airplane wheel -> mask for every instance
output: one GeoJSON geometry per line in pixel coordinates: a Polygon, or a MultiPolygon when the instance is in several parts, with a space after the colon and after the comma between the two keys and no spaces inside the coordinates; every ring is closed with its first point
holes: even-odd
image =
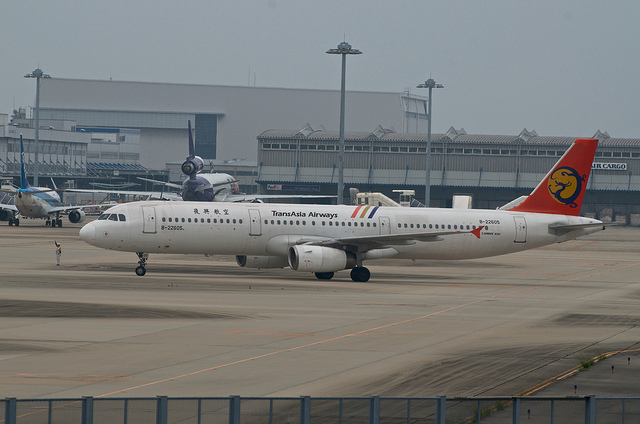
{"type": "Polygon", "coordinates": [[[357,267],[352,269],[350,276],[351,276],[352,281],[357,282],[367,282],[370,278],[370,271],[365,267],[357,267]]]}
{"type": "Polygon", "coordinates": [[[318,279],[323,280],[329,280],[333,278],[334,274],[334,272],[318,272],[314,274],[318,279]]]}
{"type": "Polygon", "coordinates": [[[14,219],[10,218],[8,221],[8,225],[11,226],[15,225],[14,224],[14,219]]]}
{"type": "Polygon", "coordinates": [[[56,224],[56,220],[54,219],[52,219],[51,222],[51,228],[55,228],[56,224]]]}
{"type": "Polygon", "coordinates": [[[20,220],[18,219],[14,219],[14,224],[15,226],[19,226],[20,220]]]}
{"type": "Polygon", "coordinates": [[[60,229],[62,226],[62,221],[63,220],[59,219],[57,221],[57,225],[60,229]]]}
{"type": "Polygon", "coordinates": [[[135,270],[136,275],[140,276],[144,276],[146,273],[146,268],[141,266],[138,266],[135,270]]]}

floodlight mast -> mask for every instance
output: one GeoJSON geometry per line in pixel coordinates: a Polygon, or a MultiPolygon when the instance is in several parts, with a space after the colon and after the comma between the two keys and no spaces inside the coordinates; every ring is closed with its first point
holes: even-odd
{"type": "Polygon", "coordinates": [[[428,99],[428,109],[427,116],[428,120],[427,127],[427,135],[426,158],[426,168],[425,191],[425,201],[424,203],[426,207],[430,207],[430,183],[431,161],[431,132],[432,110],[432,88],[444,88],[443,84],[438,84],[430,77],[425,83],[419,84],[417,88],[429,88],[428,99]]]}
{"type": "Polygon", "coordinates": [[[344,188],[344,133],[345,99],[346,60],[346,56],[350,54],[355,55],[363,53],[356,49],[352,49],[351,45],[345,41],[344,41],[338,45],[336,49],[331,49],[326,52],[328,54],[338,54],[342,55],[342,66],[341,89],[340,123],[339,150],[339,169],[338,176],[337,199],[337,204],[343,204],[344,198],[343,194],[344,188]]]}
{"type": "Polygon", "coordinates": [[[39,149],[39,109],[40,87],[40,80],[43,78],[51,78],[51,76],[43,73],[43,72],[40,68],[36,68],[31,74],[24,75],[25,78],[36,78],[36,94],[35,117],[35,146],[34,175],[34,186],[38,186],[38,167],[39,157],[38,153],[39,149]]]}

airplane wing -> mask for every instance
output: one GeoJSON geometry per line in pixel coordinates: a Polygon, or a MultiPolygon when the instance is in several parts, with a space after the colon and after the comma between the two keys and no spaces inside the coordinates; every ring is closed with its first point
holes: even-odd
{"type": "Polygon", "coordinates": [[[472,234],[479,238],[484,225],[473,230],[467,231],[439,231],[417,232],[398,234],[392,234],[346,237],[322,239],[299,239],[296,244],[306,244],[330,247],[342,249],[353,250],[360,252],[365,252],[372,249],[396,245],[407,245],[414,244],[418,241],[427,242],[443,241],[443,236],[458,234],[472,234]]]}
{"type": "Polygon", "coordinates": [[[135,195],[144,197],[161,198],[171,200],[182,200],[179,194],[170,192],[148,191],[117,190],[86,189],[64,189],[65,192],[83,193],[98,194],[110,194],[131,195],[135,195]]]}
{"type": "Polygon", "coordinates": [[[0,204],[0,209],[5,210],[9,210],[14,212],[18,212],[18,210],[16,206],[15,205],[7,204],[0,204]]]}
{"type": "Polygon", "coordinates": [[[105,208],[115,206],[114,204],[110,204],[104,203],[106,204],[101,204],[79,205],[72,205],[55,207],[51,208],[48,212],[50,214],[60,212],[66,212],[74,210],[79,210],[91,208],[105,208]]]}
{"type": "Polygon", "coordinates": [[[235,202],[248,202],[255,201],[263,199],[286,199],[309,198],[335,198],[335,195],[272,195],[250,194],[228,194],[220,201],[235,202]]]}
{"type": "Polygon", "coordinates": [[[151,179],[140,177],[136,177],[140,180],[141,180],[154,183],[154,184],[163,185],[167,187],[169,187],[177,189],[182,189],[182,185],[169,182],[167,182],[151,179]]]}

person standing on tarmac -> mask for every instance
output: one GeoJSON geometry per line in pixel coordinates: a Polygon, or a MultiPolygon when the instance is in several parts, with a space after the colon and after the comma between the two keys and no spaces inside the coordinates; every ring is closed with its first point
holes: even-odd
{"type": "Polygon", "coordinates": [[[62,250],[61,249],[61,244],[56,241],[54,241],[54,243],[56,247],[56,254],[57,266],[60,266],[61,254],[62,250]]]}

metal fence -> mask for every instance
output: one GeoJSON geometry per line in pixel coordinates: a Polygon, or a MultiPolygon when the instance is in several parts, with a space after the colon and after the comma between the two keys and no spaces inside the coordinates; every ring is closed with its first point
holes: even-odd
{"type": "Polygon", "coordinates": [[[323,397],[257,398],[233,396],[226,398],[179,398],[161,396],[154,398],[97,398],[87,397],[72,399],[23,399],[7,398],[0,401],[0,412],[5,416],[3,424],[198,424],[212,423],[247,424],[314,424],[318,423],[355,424],[450,424],[476,423],[497,424],[577,423],[594,424],[623,424],[640,422],[640,397],[612,398],[585,396],[542,398],[532,397],[458,398],[435,397],[413,398],[362,397],[328,398],[323,397]]]}

